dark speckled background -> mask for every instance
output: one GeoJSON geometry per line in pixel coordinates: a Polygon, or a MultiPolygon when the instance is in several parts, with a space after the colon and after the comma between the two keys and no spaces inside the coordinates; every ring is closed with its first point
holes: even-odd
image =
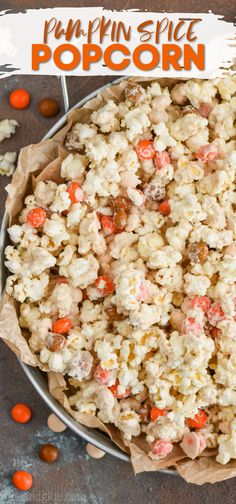
{"type": "MultiPolygon", "coordinates": [[[[107,455],[101,460],[93,460],[88,457],[85,450],[85,443],[68,430],[61,434],[53,434],[47,427],[47,418],[50,411],[28,382],[18,362],[13,354],[4,344],[0,342],[0,504],[19,504],[38,503],[69,504],[73,503],[92,504],[176,504],[180,502],[184,504],[236,504],[236,479],[213,485],[196,486],[185,483],[182,479],[158,473],[145,473],[134,478],[131,466],[127,463],[119,461],[107,455]],[[28,492],[18,492],[11,484],[11,475],[18,469],[30,470],[35,481],[32,490],[28,492]],[[32,407],[33,417],[28,425],[15,424],[10,417],[10,409],[18,401],[26,402],[32,407]],[[60,449],[60,457],[54,465],[47,465],[39,459],[37,454],[40,444],[53,443],[60,449]]],[[[54,123],[56,119],[44,119],[38,114],[36,105],[38,101],[44,97],[53,95],[61,104],[63,111],[60,82],[56,77],[40,77],[18,76],[0,80],[0,119],[8,117],[17,119],[21,125],[14,137],[6,140],[0,144],[0,154],[10,150],[19,150],[22,146],[39,141],[46,132],[54,123]],[[9,107],[7,98],[10,91],[17,87],[26,87],[32,95],[32,102],[30,108],[24,111],[15,111],[9,107]]],[[[144,8],[143,0],[130,1],[112,0],[103,0],[103,2],[82,0],[0,0],[0,10],[13,8],[21,10],[32,7],[73,6],[94,6],[103,5],[113,9],[132,8],[144,8]]],[[[226,19],[232,21],[235,15],[235,4],[232,0],[216,1],[211,0],[163,1],[146,0],[145,9],[199,12],[210,9],[224,15],[226,19]]],[[[72,77],[67,80],[71,106],[91,91],[113,79],[109,77],[95,77],[80,78],[72,77]]],[[[0,216],[2,216],[5,198],[4,188],[8,180],[5,176],[0,178],[0,216]]]]}

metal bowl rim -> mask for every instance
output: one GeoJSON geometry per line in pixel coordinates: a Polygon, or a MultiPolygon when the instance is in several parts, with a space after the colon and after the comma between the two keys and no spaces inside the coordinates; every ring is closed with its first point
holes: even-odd
{"type": "MultiPolygon", "coordinates": [[[[39,369],[29,366],[18,359],[23,370],[34,388],[49,407],[61,420],[65,424],[75,433],[91,444],[123,461],[130,462],[130,457],[119,448],[115,444],[108,436],[96,429],[92,429],[82,425],[75,421],[66,411],[55,398],[52,397],[48,390],[46,382],[39,369]]],[[[119,83],[128,77],[121,77],[100,87],[79,101],[64,114],[46,134],[41,141],[49,139],[54,135],[66,124],[68,113],[70,113],[73,109],[80,108],[108,87],[119,83]]],[[[6,210],[5,210],[1,226],[0,237],[0,256],[1,260],[0,277],[0,286],[1,294],[3,293],[4,285],[3,273],[5,269],[4,264],[4,257],[5,241],[7,237],[8,216],[6,210]]],[[[170,469],[163,469],[158,472],[160,472],[175,475],[179,474],[174,470],[170,469]]]]}

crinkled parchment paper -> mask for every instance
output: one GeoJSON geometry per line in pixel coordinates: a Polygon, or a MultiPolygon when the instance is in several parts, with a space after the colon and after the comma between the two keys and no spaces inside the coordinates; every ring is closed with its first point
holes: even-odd
{"type": "MultiPolygon", "coordinates": [[[[73,418],[85,426],[102,430],[124,451],[130,454],[133,467],[136,474],[145,471],[155,471],[169,467],[175,467],[178,472],[186,481],[200,485],[208,482],[212,483],[220,481],[236,476],[236,460],[229,463],[225,466],[220,465],[214,460],[215,450],[207,450],[196,460],[187,459],[180,446],[175,446],[172,452],[164,459],[155,462],[147,456],[148,446],[143,437],[133,438],[132,442],[127,442],[118,429],[111,425],[102,423],[97,417],[81,414],[73,410],[70,405],[66,394],[67,386],[65,379],[61,374],[49,372],[48,376],[50,392],[73,418]]],[[[75,109],[69,114],[67,125],[55,135],[53,139],[43,141],[38,144],[25,147],[21,150],[16,171],[13,176],[12,181],[7,187],[8,197],[6,203],[10,224],[17,222],[17,217],[22,209],[25,196],[31,192],[38,180],[53,180],[61,183],[60,170],[61,161],[68,154],[63,144],[67,133],[73,124],[77,122],[86,123],[89,119],[92,111],[97,109],[109,99],[120,100],[128,80],[124,80],[120,84],[108,87],[80,109],[75,109]]],[[[48,371],[48,367],[42,365],[36,355],[31,352],[27,342],[27,334],[22,332],[18,322],[18,305],[4,292],[2,298],[0,310],[0,336],[13,351],[26,364],[39,367],[43,371],[48,371]]],[[[173,79],[159,79],[160,84],[171,87],[177,82],[173,79]]],[[[144,85],[154,79],[139,79],[131,78],[130,81],[140,82],[144,85]]]]}

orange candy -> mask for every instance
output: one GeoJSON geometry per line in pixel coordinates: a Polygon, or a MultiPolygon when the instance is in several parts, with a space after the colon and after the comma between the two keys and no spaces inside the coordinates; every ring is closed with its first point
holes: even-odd
{"type": "Polygon", "coordinates": [[[68,332],[71,328],[72,327],[72,323],[69,319],[65,317],[57,320],[54,322],[52,328],[53,332],[60,334],[64,334],[68,332]]]}
{"type": "Polygon", "coordinates": [[[118,390],[119,383],[117,380],[116,383],[108,388],[112,392],[113,396],[117,398],[118,399],[127,398],[130,394],[130,388],[127,388],[123,394],[119,393],[118,390]]]}
{"type": "Polygon", "coordinates": [[[103,368],[99,365],[98,365],[95,370],[94,373],[94,378],[97,383],[105,385],[109,382],[109,379],[111,375],[111,371],[103,368]]]}
{"type": "Polygon", "coordinates": [[[32,487],[33,481],[32,475],[29,472],[22,470],[15,472],[12,478],[13,485],[18,489],[23,491],[27,491],[28,490],[32,487]]]}
{"type": "Polygon", "coordinates": [[[163,216],[167,216],[171,213],[171,209],[169,204],[167,200],[161,203],[159,207],[159,211],[163,216]]]}
{"type": "Polygon", "coordinates": [[[167,413],[167,409],[160,409],[155,406],[151,408],[150,413],[150,418],[153,422],[157,420],[160,416],[165,416],[167,413]]]}
{"type": "Polygon", "coordinates": [[[144,140],[140,140],[136,147],[136,152],[138,156],[138,158],[143,160],[146,159],[151,159],[155,156],[156,152],[154,146],[153,148],[153,143],[151,140],[145,139],[144,140]]]}
{"type": "Polygon", "coordinates": [[[102,228],[104,232],[105,236],[107,236],[116,232],[116,228],[113,222],[113,218],[111,216],[107,216],[103,215],[100,220],[101,222],[102,228]]]}
{"type": "Polygon", "coordinates": [[[84,195],[84,193],[79,183],[75,181],[72,181],[69,186],[68,188],[68,192],[72,203],[77,203],[83,201],[84,195]]]}
{"type": "Polygon", "coordinates": [[[39,207],[30,210],[27,216],[27,223],[31,225],[32,227],[37,228],[43,226],[44,222],[45,224],[46,217],[46,213],[44,209],[39,207]]]}
{"type": "Polygon", "coordinates": [[[114,283],[112,279],[106,276],[101,275],[101,276],[98,277],[95,283],[95,286],[101,294],[105,296],[113,293],[115,289],[114,283]]]}
{"type": "Polygon", "coordinates": [[[186,424],[189,426],[187,427],[199,429],[203,428],[206,424],[208,418],[206,413],[202,410],[199,410],[198,412],[193,419],[191,418],[186,419],[186,424]]]}
{"type": "Polygon", "coordinates": [[[30,95],[28,91],[24,89],[14,89],[16,90],[12,91],[9,97],[9,101],[11,106],[16,109],[24,109],[28,107],[30,103],[30,95]]]}
{"type": "Polygon", "coordinates": [[[22,424],[26,423],[31,419],[32,413],[31,409],[25,404],[23,403],[17,403],[11,410],[11,416],[14,421],[18,423],[22,423],[22,424]]]}

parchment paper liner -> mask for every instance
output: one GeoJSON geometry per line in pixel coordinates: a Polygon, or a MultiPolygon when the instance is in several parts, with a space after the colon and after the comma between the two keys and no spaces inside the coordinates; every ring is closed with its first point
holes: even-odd
{"type": "MultiPolygon", "coordinates": [[[[131,455],[131,461],[136,474],[145,471],[154,471],[174,466],[178,472],[186,481],[200,485],[207,482],[212,483],[220,481],[236,476],[236,460],[229,463],[225,466],[218,464],[214,458],[216,451],[211,449],[203,452],[202,456],[193,461],[187,458],[179,446],[175,446],[171,454],[162,460],[156,461],[151,460],[147,454],[147,444],[142,437],[133,439],[131,443],[124,440],[120,431],[112,425],[103,424],[97,417],[80,414],[71,408],[65,392],[67,387],[65,379],[61,374],[48,372],[49,391],[69,413],[74,418],[83,425],[92,428],[97,428],[108,434],[115,444],[131,455]]],[[[8,194],[6,205],[10,223],[15,223],[22,208],[25,196],[31,192],[37,180],[54,180],[60,183],[60,165],[67,152],[63,144],[66,134],[75,122],[87,122],[92,111],[97,109],[109,99],[114,99],[119,101],[127,84],[127,79],[119,84],[107,88],[80,109],[74,109],[69,113],[67,125],[56,134],[52,139],[43,141],[35,145],[30,145],[22,149],[19,156],[17,168],[12,178],[12,182],[6,188],[8,194]]],[[[1,302],[0,313],[0,336],[13,351],[25,363],[32,366],[37,366],[43,371],[48,371],[48,367],[42,365],[37,357],[31,351],[27,342],[27,336],[23,334],[18,322],[18,305],[4,292],[1,302]]],[[[171,87],[177,82],[173,79],[159,79],[160,84],[171,87]]],[[[134,82],[141,82],[144,86],[153,79],[130,78],[134,82]]]]}

